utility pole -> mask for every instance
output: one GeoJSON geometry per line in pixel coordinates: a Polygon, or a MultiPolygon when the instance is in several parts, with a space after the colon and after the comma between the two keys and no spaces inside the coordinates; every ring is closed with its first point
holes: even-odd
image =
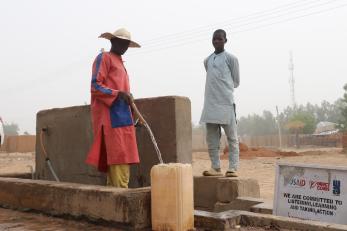
{"type": "Polygon", "coordinates": [[[281,126],[279,117],[279,113],[278,106],[276,106],[277,116],[278,133],[279,137],[279,147],[281,150],[282,146],[282,139],[281,130],[281,126]]]}
{"type": "Polygon", "coordinates": [[[290,73],[289,80],[290,89],[291,103],[294,110],[296,107],[295,92],[295,88],[294,71],[294,67],[292,51],[290,51],[290,56],[288,68],[290,73]]]}

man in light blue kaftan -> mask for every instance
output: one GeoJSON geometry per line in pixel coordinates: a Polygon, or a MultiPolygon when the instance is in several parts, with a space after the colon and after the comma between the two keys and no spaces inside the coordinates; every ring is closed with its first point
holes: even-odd
{"type": "Polygon", "coordinates": [[[239,86],[240,79],[239,76],[239,68],[238,59],[233,55],[224,50],[224,44],[227,42],[225,30],[218,30],[214,32],[212,42],[216,52],[213,53],[204,60],[204,64],[207,74],[206,79],[204,105],[201,117],[200,123],[205,123],[207,132],[206,139],[208,146],[209,155],[211,160],[211,169],[207,171],[204,171],[203,175],[210,176],[222,175],[220,167],[220,159],[219,155],[221,132],[222,127],[227,137],[229,148],[229,167],[226,173],[226,176],[231,177],[237,177],[236,173],[239,161],[239,145],[237,135],[235,104],[233,93],[235,88],[239,86]]]}

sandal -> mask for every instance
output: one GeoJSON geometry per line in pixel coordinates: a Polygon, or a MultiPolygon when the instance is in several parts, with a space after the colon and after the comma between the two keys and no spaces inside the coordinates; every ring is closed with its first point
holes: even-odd
{"type": "Polygon", "coordinates": [[[211,169],[203,172],[203,176],[221,176],[223,175],[220,169],[216,169],[218,170],[212,168],[211,169]]]}
{"type": "Polygon", "coordinates": [[[238,177],[238,175],[237,175],[236,171],[230,170],[228,170],[225,174],[226,177],[238,177]]]}

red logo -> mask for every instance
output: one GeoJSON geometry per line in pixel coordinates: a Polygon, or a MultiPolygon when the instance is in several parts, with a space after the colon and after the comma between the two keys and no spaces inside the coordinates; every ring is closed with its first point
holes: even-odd
{"type": "Polygon", "coordinates": [[[299,178],[295,177],[291,179],[290,184],[290,185],[300,187],[302,187],[306,185],[306,180],[302,178],[299,178]]]}
{"type": "Polygon", "coordinates": [[[318,190],[325,191],[329,191],[329,183],[323,182],[314,181],[310,181],[310,189],[312,189],[316,188],[318,190]]]}

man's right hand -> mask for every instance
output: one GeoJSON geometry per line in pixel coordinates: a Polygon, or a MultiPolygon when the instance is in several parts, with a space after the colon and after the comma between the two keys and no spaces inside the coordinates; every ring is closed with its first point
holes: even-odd
{"type": "Polygon", "coordinates": [[[118,97],[120,97],[120,98],[125,100],[127,103],[128,104],[130,105],[131,104],[133,100],[131,94],[127,92],[121,91],[118,93],[118,97]]]}

